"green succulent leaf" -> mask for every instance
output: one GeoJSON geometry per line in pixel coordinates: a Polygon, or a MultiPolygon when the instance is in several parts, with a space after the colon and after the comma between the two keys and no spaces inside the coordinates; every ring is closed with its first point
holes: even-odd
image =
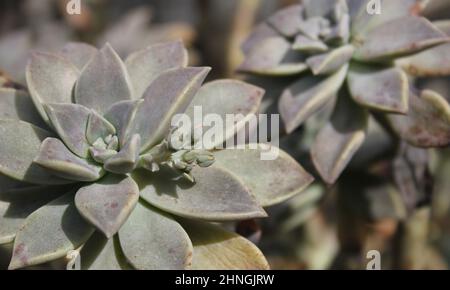
{"type": "Polygon", "coordinates": [[[75,204],[80,214],[88,221],[104,234],[108,239],[117,233],[137,204],[139,197],[139,188],[132,178],[127,176],[111,175],[107,175],[105,178],[93,184],[85,186],[79,189],[75,196],[75,204]]]}
{"type": "Polygon", "coordinates": [[[262,154],[275,148],[258,144],[251,144],[245,149],[223,150],[214,153],[215,160],[214,167],[223,168],[235,174],[241,179],[262,206],[270,206],[284,201],[301,192],[313,181],[313,177],[304,170],[295,160],[282,150],[277,148],[279,156],[274,160],[262,160],[262,154]],[[258,149],[250,149],[250,146],[258,146],[258,149]]]}
{"type": "Polygon", "coordinates": [[[117,102],[131,99],[132,95],[131,83],[125,66],[121,59],[109,44],[106,44],[91,60],[84,68],[79,79],[76,84],[75,89],[75,99],[77,103],[103,114],[112,105],[117,102]]]}
{"type": "Polygon", "coordinates": [[[17,180],[37,184],[41,184],[45,185],[70,183],[70,181],[53,176],[39,166],[33,163],[34,158],[39,154],[41,142],[52,134],[31,124],[22,121],[12,120],[0,120],[0,135],[5,137],[0,138],[0,173],[17,180]]]}
{"type": "Polygon", "coordinates": [[[278,36],[279,37],[268,37],[258,42],[248,53],[244,61],[239,68],[239,71],[264,75],[290,75],[302,72],[308,69],[307,65],[304,62],[304,56],[291,48],[292,44],[282,37],[278,36]]]}
{"type": "Polygon", "coordinates": [[[368,119],[368,113],[352,101],[349,96],[343,95],[339,97],[334,113],[329,123],[320,130],[311,148],[311,156],[315,167],[325,182],[332,185],[336,181],[364,140],[366,135],[366,130],[368,119]]]}
{"type": "Polygon", "coordinates": [[[6,88],[0,88],[0,119],[10,119],[21,120],[35,125],[42,128],[46,128],[46,125],[43,121],[40,115],[37,111],[29,95],[24,91],[6,88]]]}
{"type": "Polygon", "coordinates": [[[450,145],[450,105],[442,96],[435,92],[430,90],[424,90],[419,95],[411,90],[409,97],[409,110],[406,116],[398,115],[388,115],[387,118],[392,129],[403,139],[415,146],[422,147],[442,147],[450,145]]]}
{"type": "Polygon", "coordinates": [[[398,18],[378,26],[369,32],[366,37],[362,42],[357,44],[357,48],[354,57],[359,60],[366,61],[370,61],[394,57],[417,52],[435,45],[441,44],[448,41],[448,37],[442,32],[436,28],[433,24],[423,17],[407,16],[406,17],[398,18]]]}
{"type": "Polygon", "coordinates": [[[102,168],[90,163],[90,162],[75,155],[58,139],[49,137],[42,142],[39,153],[34,160],[34,163],[44,168],[56,176],[70,180],[89,182],[98,180],[103,176],[104,172],[102,168]]]}
{"type": "MultiPolygon", "coordinates": [[[[224,79],[210,82],[201,87],[186,110],[186,114],[190,117],[190,120],[196,120],[194,117],[194,107],[197,106],[201,107],[203,115],[212,114],[217,114],[221,116],[222,120],[226,120],[226,114],[242,114],[242,119],[233,126],[226,126],[226,133],[222,136],[216,136],[218,141],[213,144],[203,144],[203,148],[213,148],[221,144],[245,126],[249,119],[256,114],[259,108],[264,92],[261,88],[251,85],[241,81],[224,79]]],[[[194,123],[191,128],[197,128],[203,125],[194,123]]],[[[206,132],[208,128],[203,127],[203,131],[206,132]]]]}
{"type": "Polygon", "coordinates": [[[134,134],[130,139],[121,149],[117,154],[110,158],[105,161],[104,168],[108,171],[119,174],[125,174],[130,172],[136,167],[139,155],[139,151],[141,142],[141,138],[138,134],[134,134]]]}
{"type": "Polygon", "coordinates": [[[86,64],[95,56],[98,51],[97,48],[85,43],[73,42],[68,42],[58,53],[63,57],[68,60],[74,65],[81,71],[82,71],[86,64]]]}
{"type": "Polygon", "coordinates": [[[26,70],[26,76],[28,88],[33,101],[38,111],[46,122],[49,123],[49,119],[43,107],[43,103],[72,103],[72,94],[73,88],[79,76],[79,72],[77,68],[67,60],[57,55],[42,53],[33,53],[26,70]]]}
{"type": "Polygon", "coordinates": [[[267,216],[264,210],[260,207],[255,199],[250,193],[247,187],[236,177],[224,169],[210,167],[206,168],[193,167],[192,174],[195,178],[195,184],[183,179],[167,181],[176,177],[168,168],[162,167],[160,171],[150,175],[146,172],[139,172],[133,175],[139,185],[141,198],[158,208],[176,215],[186,217],[206,220],[223,221],[254,218],[267,216]]]}
{"type": "Polygon", "coordinates": [[[353,45],[346,45],[330,51],[326,53],[313,56],[309,57],[306,61],[307,65],[309,66],[312,71],[314,75],[330,74],[335,72],[348,62],[352,57],[354,50],[353,45]]]}
{"type": "Polygon", "coordinates": [[[79,214],[73,202],[74,193],[69,193],[44,206],[31,214],[25,221],[16,235],[13,254],[9,269],[16,269],[48,262],[65,256],[68,252],[77,248],[88,240],[94,230],[79,214]]]}
{"type": "Polygon", "coordinates": [[[89,114],[86,132],[86,138],[90,145],[92,144],[99,138],[105,139],[107,136],[116,134],[116,130],[114,126],[107,120],[96,112],[91,110],[90,116],[89,114]]]}
{"type": "Polygon", "coordinates": [[[172,69],[186,67],[188,63],[188,57],[186,49],[181,41],[175,41],[171,42],[156,44],[150,46],[145,49],[136,52],[132,54],[126,59],[125,64],[129,73],[134,90],[133,97],[135,99],[142,98],[144,93],[150,84],[163,72],[172,69]]]}
{"type": "Polygon", "coordinates": [[[84,244],[80,253],[81,261],[81,270],[131,270],[132,268],[127,262],[120,247],[120,245],[117,235],[110,239],[105,238],[103,234],[95,232],[89,240],[84,244]]]}
{"type": "Polygon", "coordinates": [[[123,146],[127,142],[128,130],[130,129],[139,105],[144,101],[142,99],[137,101],[123,101],[115,103],[105,114],[104,117],[115,127],[117,136],[118,136],[120,145],[123,146]]]}
{"type": "Polygon", "coordinates": [[[349,71],[347,81],[348,87],[352,97],[357,103],[370,108],[389,112],[405,114],[408,110],[408,104],[409,84],[407,75],[400,68],[375,68],[368,66],[356,64],[352,64],[349,71]]]}
{"type": "Polygon", "coordinates": [[[134,125],[133,133],[138,133],[141,137],[141,152],[144,152],[161,141],[168,132],[170,125],[171,119],[175,114],[184,112],[190,103],[200,87],[210,69],[209,67],[188,67],[169,70],[159,75],[152,83],[145,92],[144,101],[137,109],[134,125]]]}
{"type": "Polygon", "coordinates": [[[17,232],[20,228],[26,218],[36,210],[50,202],[66,192],[64,187],[58,186],[33,186],[7,191],[1,190],[0,195],[0,245],[13,242],[17,232]]]}
{"type": "Polygon", "coordinates": [[[80,157],[85,158],[89,157],[89,149],[90,145],[87,140],[86,135],[86,130],[90,113],[92,112],[82,105],[74,104],[45,104],[44,107],[53,127],[67,147],[74,153],[80,157]]]}
{"type": "Polygon", "coordinates": [[[194,248],[192,262],[192,270],[265,270],[269,269],[268,263],[261,251],[251,242],[235,233],[227,231],[218,226],[204,222],[189,220],[183,220],[182,225],[188,233],[194,248]]]}
{"type": "Polygon", "coordinates": [[[305,76],[294,83],[283,92],[280,98],[278,107],[288,133],[291,133],[307,119],[321,108],[336,95],[345,80],[348,69],[348,65],[344,65],[340,70],[328,77],[310,76],[305,76]]]}
{"type": "Polygon", "coordinates": [[[139,202],[127,221],[119,231],[120,244],[124,254],[128,261],[135,269],[142,270],[155,270],[153,269],[178,270],[185,269],[190,266],[192,257],[192,245],[189,237],[179,223],[164,213],[146,204],[139,202]]]}
{"type": "Polygon", "coordinates": [[[299,27],[302,21],[302,17],[303,9],[301,5],[291,5],[278,11],[268,19],[268,23],[274,27],[278,32],[287,37],[292,37],[296,35],[299,31],[299,27]]]}

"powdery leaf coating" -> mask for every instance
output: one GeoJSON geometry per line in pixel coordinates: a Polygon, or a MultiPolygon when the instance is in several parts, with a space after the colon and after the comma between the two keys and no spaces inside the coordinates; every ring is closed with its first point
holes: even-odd
{"type": "Polygon", "coordinates": [[[345,80],[346,74],[348,69],[348,65],[344,65],[339,71],[326,78],[317,76],[309,76],[300,79],[284,90],[279,101],[279,110],[282,118],[285,124],[286,130],[289,134],[292,132],[314,113],[335,96],[345,80]]]}
{"type": "Polygon", "coordinates": [[[131,54],[126,60],[125,62],[132,84],[134,90],[133,94],[133,98],[136,99],[142,98],[144,93],[150,84],[162,73],[170,69],[185,67],[187,66],[188,60],[187,52],[181,41],[174,41],[152,45],[144,49],[131,54]]]}
{"type": "MultiPolygon", "coordinates": [[[[256,114],[259,108],[264,92],[261,88],[251,85],[241,81],[224,79],[210,82],[200,88],[185,112],[190,118],[191,122],[195,121],[194,114],[194,106],[201,107],[202,113],[205,116],[209,114],[218,114],[225,122],[227,114],[242,114],[242,120],[232,126],[226,126],[226,130],[224,136],[217,136],[218,141],[213,144],[202,144],[206,148],[213,148],[218,145],[220,145],[226,140],[231,137],[237,132],[244,127],[247,121],[256,114]]],[[[192,123],[192,128],[197,128],[203,124],[192,123]]],[[[206,132],[208,128],[203,127],[203,131],[206,132]]]]}
{"type": "Polygon", "coordinates": [[[246,239],[234,233],[227,231],[216,225],[203,222],[190,220],[191,221],[183,220],[182,225],[188,233],[194,248],[192,262],[192,270],[269,270],[269,265],[261,251],[252,243],[246,239]]]}
{"type": "Polygon", "coordinates": [[[312,160],[317,170],[326,183],[331,184],[335,182],[365,139],[368,115],[367,112],[359,107],[348,97],[343,96],[338,101],[337,106],[329,123],[320,130],[312,146],[311,151],[312,160]]]}
{"type": "Polygon", "coordinates": [[[53,200],[65,192],[64,187],[56,186],[32,186],[23,188],[11,190],[4,190],[3,186],[0,195],[0,245],[13,242],[17,232],[27,217],[36,210],[53,200]]]}
{"type": "Polygon", "coordinates": [[[442,96],[435,92],[430,90],[424,90],[419,95],[412,91],[409,96],[409,111],[405,116],[399,115],[388,115],[387,118],[392,129],[400,136],[414,146],[429,148],[427,147],[442,147],[450,145],[450,105],[442,96]]]}
{"type": "Polygon", "coordinates": [[[0,138],[0,173],[17,180],[38,184],[48,185],[70,183],[70,181],[58,178],[50,174],[45,170],[39,166],[33,163],[34,158],[38,155],[42,141],[52,134],[31,124],[22,121],[10,120],[0,120],[0,135],[8,138],[0,138]]]}
{"type": "Polygon", "coordinates": [[[53,138],[46,138],[42,143],[39,153],[34,159],[34,163],[43,167],[56,176],[70,180],[78,181],[91,182],[99,179],[103,176],[104,172],[102,168],[91,163],[87,160],[79,157],[75,155],[70,151],[67,148],[59,139],[53,138]]]}
{"type": "Polygon", "coordinates": [[[420,51],[431,46],[440,44],[448,41],[447,36],[435,27],[426,18],[411,16],[398,18],[378,26],[369,32],[355,52],[355,58],[364,61],[369,61],[384,58],[388,58],[420,51]]]}
{"type": "Polygon", "coordinates": [[[6,88],[0,88],[0,119],[10,119],[21,120],[32,124],[42,128],[46,128],[46,124],[43,121],[40,115],[37,111],[29,95],[24,91],[6,88]]]}
{"type": "Polygon", "coordinates": [[[33,53],[26,70],[26,76],[28,88],[36,108],[39,112],[44,120],[48,123],[49,119],[43,107],[43,103],[72,103],[72,90],[79,76],[79,72],[77,68],[67,60],[57,55],[42,53],[33,53]]]}
{"type": "Polygon", "coordinates": [[[89,144],[93,144],[98,138],[102,138],[104,140],[107,136],[116,134],[116,130],[114,126],[102,116],[95,111],[91,111],[88,120],[86,131],[86,137],[89,144]]]}
{"type": "Polygon", "coordinates": [[[106,44],[91,60],[83,69],[75,87],[75,102],[101,113],[105,112],[109,107],[115,103],[124,100],[132,99],[132,89],[129,77],[125,66],[120,58],[110,45],[106,44]]]}
{"type": "Polygon", "coordinates": [[[292,37],[299,32],[299,27],[301,23],[303,10],[301,5],[292,5],[278,11],[268,19],[268,23],[271,25],[282,34],[287,37],[292,37]]]}
{"type": "Polygon", "coordinates": [[[221,150],[214,153],[215,161],[213,167],[224,168],[236,174],[245,184],[258,201],[258,203],[264,207],[280,203],[301,192],[309,185],[311,184],[314,178],[301,167],[295,160],[282,150],[277,148],[279,151],[279,156],[274,160],[261,160],[261,154],[270,150],[270,147],[256,144],[250,144],[248,149],[221,150]],[[258,149],[250,149],[250,146],[258,146],[258,149]]]}
{"type": "Polygon", "coordinates": [[[141,198],[158,208],[173,214],[184,217],[216,221],[223,221],[256,218],[266,216],[266,214],[249,191],[239,179],[224,169],[209,167],[205,169],[196,167],[192,170],[192,174],[195,178],[194,184],[184,179],[168,181],[172,173],[162,167],[160,172],[155,173],[150,176],[144,173],[134,175],[134,179],[139,183],[141,198]]]}
{"type": "Polygon", "coordinates": [[[59,52],[60,55],[71,62],[74,65],[81,71],[82,71],[86,64],[95,56],[98,51],[97,48],[85,43],[74,42],[70,42],[65,45],[59,52]]]}
{"type": "Polygon", "coordinates": [[[246,58],[239,68],[239,71],[265,75],[288,75],[298,73],[307,70],[307,66],[304,62],[304,57],[297,52],[291,49],[291,44],[282,37],[271,37],[263,39],[259,42],[250,50],[246,56],[246,58]]]}
{"type": "Polygon", "coordinates": [[[45,104],[44,107],[47,114],[53,127],[67,147],[74,153],[80,157],[85,158],[89,156],[89,144],[86,138],[86,130],[89,117],[91,111],[82,105],[74,104],[45,104]]]}
{"type": "Polygon", "coordinates": [[[128,134],[131,127],[136,113],[139,106],[143,101],[142,99],[135,101],[124,101],[118,102],[111,106],[105,114],[104,117],[115,127],[117,136],[118,136],[120,145],[123,146],[127,140],[128,134]]]}
{"type": "Polygon", "coordinates": [[[43,263],[63,257],[70,251],[75,249],[87,241],[94,231],[94,228],[85,222],[83,218],[78,213],[73,201],[73,193],[69,193],[61,197],[42,207],[28,216],[21,228],[17,233],[14,245],[13,257],[9,266],[10,270],[43,263]]]}
{"type": "Polygon", "coordinates": [[[131,172],[136,166],[137,161],[138,161],[140,145],[141,143],[141,139],[139,135],[135,133],[129,140],[121,149],[119,153],[110,158],[105,162],[104,167],[108,171],[119,174],[125,174],[131,172]]]}
{"type": "Polygon", "coordinates": [[[353,55],[354,49],[353,45],[346,45],[330,51],[326,53],[317,55],[310,57],[306,60],[307,65],[309,66],[314,75],[318,75],[334,73],[338,70],[344,65],[351,59],[353,55]]]}
{"type": "Polygon", "coordinates": [[[132,132],[133,134],[138,133],[141,137],[141,153],[147,150],[162,140],[168,132],[172,116],[176,114],[184,112],[187,107],[190,103],[210,70],[208,67],[189,67],[170,70],[158,76],[147,89],[144,96],[144,102],[138,107],[132,132]]]}
{"type": "Polygon", "coordinates": [[[375,109],[389,112],[405,114],[408,110],[408,101],[409,89],[408,78],[405,72],[398,68],[375,68],[368,66],[354,64],[350,68],[347,80],[348,87],[351,95],[356,102],[364,106],[375,109]]]}
{"type": "Polygon", "coordinates": [[[96,183],[82,187],[77,192],[75,196],[75,204],[80,214],[88,221],[103,233],[108,239],[118,232],[121,227],[134,209],[139,198],[139,188],[132,178],[126,176],[112,175],[108,175],[103,179],[96,183]]]}
{"type": "Polygon", "coordinates": [[[180,224],[167,215],[156,209],[143,203],[138,203],[127,221],[119,232],[119,237],[123,252],[128,261],[135,269],[142,270],[181,270],[190,267],[192,256],[192,245],[189,237],[180,224]]]}

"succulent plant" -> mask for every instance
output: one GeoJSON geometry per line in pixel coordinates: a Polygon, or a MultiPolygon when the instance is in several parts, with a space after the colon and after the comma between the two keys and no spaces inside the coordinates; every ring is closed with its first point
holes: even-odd
{"type": "MultiPolygon", "coordinates": [[[[178,113],[191,114],[194,106],[202,106],[204,113],[229,114],[238,113],[248,116],[257,112],[264,91],[256,86],[233,80],[217,80],[201,86],[210,69],[206,67],[187,67],[187,52],[180,41],[153,45],[131,54],[123,61],[108,43],[100,50],[83,43],[69,43],[60,52],[53,54],[38,52],[33,53],[26,70],[28,91],[5,88],[0,88],[0,185],[0,246],[14,242],[10,269],[39,265],[65,257],[72,251],[81,251],[81,264],[83,269],[197,269],[246,268],[261,269],[269,267],[263,255],[251,242],[210,222],[220,222],[265,217],[264,207],[283,201],[302,191],[313,179],[296,161],[282,151],[277,159],[272,161],[259,160],[263,144],[255,150],[245,147],[241,149],[186,149],[172,146],[171,137],[176,130],[171,129],[171,118],[178,113]]],[[[223,138],[231,137],[241,124],[237,124],[223,138]]]]}
{"type": "Polygon", "coordinates": [[[324,126],[320,128],[311,146],[311,156],[315,167],[326,183],[334,183],[365,140],[369,112],[397,136],[415,146],[422,147],[442,147],[450,145],[450,104],[436,91],[417,89],[415,78],[450,75],[449,21],[433,23],[419,15],[428,1],[415,0],[381,1],[381,14],[368,14],[367,8],[371,1],[367,0],[304,0],[299,4],[282,9],[256,28],[242,46],[246,58],[240,67],[240,71],[262,76],[289,77],[298,79],[282,91],[278,104],[278,109],[284,122],[286,132],[290,133],[313,117],[326,118],[324,126]]]}

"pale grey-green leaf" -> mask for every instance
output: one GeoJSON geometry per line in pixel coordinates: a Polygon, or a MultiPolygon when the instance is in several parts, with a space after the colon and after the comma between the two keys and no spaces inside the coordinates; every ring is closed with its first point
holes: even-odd
{"type": "Polygon", "coordinates": [[[123,146],[127,140],[128,130],[130,129],[139,105],[143,103],[143,99],[135,101],[122,101],[117,103],[110,107],[108,111],[105,113],[104,117],[115,127],[117,135],[118,136],[120,145],[123,146]]]}
{"type": "Polygon", "coordinates": [[[176,114],[184,112],[187,107],[190,103],[200,87],[210,69],[207,67],[188,67],[186,68],[172,69],[158,76],[145,92],[144,102],[138,108],[135,119],[133,133],[138,133],[141,137],[141,152],[148,150],[154,145],[158,143],[169,133],[169,129],[172,117],[176,114]]]}
{"type": "Polygon", "coordinates": [[[340,96],[330,122],[321,129],[316,137],[311,149],[311,156],[315,167],[326,183],[331,184],[335,182],[365,139],[368,116],[367,112],[351,100],[349,96],[343,95],[340,96]]]}
{"type": "Polygon", "coordinates": [[[45,104],[44,107],[52,125],[59,136],[68,148],[77,155],[83,158],[87,158],[89,153],[88,152],[90,146],[86,138],[86,130],[89,117],[91,111],[82,105],[74,104],[45,104]]]}
{"type": "Polygon", "coordinates": [[[329,74],[337,71],[351,59],[354,51],[353,45],[346,45],[330,51],[326,53],[313,56],[309,57],[306,61],[307,64],[315,75],[329,74]]]}
{"type": "Polygon", "coordinates": [[[81,71],[90,60],[94,57],[98,50],[94,47],[86,43],[76,42],[68,42],[59,52],[59,54],[69,61],[74,65],[81,71]]]}
{"type": "Polygon", "coordinates": [[[26,182],[38,184],[59,184],[70,183],[70,181],[58,178],[50,174],[45,170],[39,166],[33,163],[34,158],[39,154],[41,142],[46,138],[51,136],[51,133],[23,121],[9,120],[0,120],[0,145],[0,173],[12,178],[26,182]]]}
{"type": "Polygon", "coordinates": [[[134,176],[137,181],[141,191],[141,197],[148,202],[156,207],[176,215],[197,219],[221,221],[254,218],[267,216],[264,211],[258,204],[254,197],[240,180],[226,170],[212,167],[204,168],[195,167],[191,172],[195,179],[195,184],[184,179],[172,180],[176,176],[167,168],[163,166],[159,172],[150,174],[146,171],[142,172],[137,172],[134,176]]]}
{"type": "Polygon", "coordinates": [[[282,34],[287,37],[292,37],[296,35],[299,31],[299,27],[303,17],[302,12],[303,14],[303,9],[301,5],[292,5],[285,8],[279,10],[268,19],[268,23],[274,27],[278,31],[282,34]]]}
{"type": "Polygon", "coordinates": [[[341,69],[327,78],[318,76],[306,76],[294,83],[283,92],[279,101],[279,107],[280,114],[285,124],[285,128],[288,133],[292,132],[307,119],[336,95],[345,80],[348,69],[348,65],[344,65],[341,69]]]}
{"type": "Polygon", "coordinates": [[[136,52],[127,57],[125,64],[129,73],[134,90],[133,97],[135,99],[142,98],[144,93],[150,84],[162,73],[170,69],[178,68],[187,66],[188,62],[188,57],[187,52],[181,41],[172,41],[174,42],[161,43],[152,45],[142,50],[136,52]]]}
{"type": "Polygon", "coordinates": [[[48,117],[43,107],[43,103],[72,103],[72,94],[73,88],[79,76],[79,72],[77,68],[67,60],[59,56],[45,53],[33,53],[27,67],[26,72],[27,85],[33,101],[37,109],[45,121],[49,122],[48,117]]]}
{"type": "Polygon", "coordinates": [[[371,61],[385,58],[389,58],[417,52],[432,46],[440,44],[448,41],[448,37],[442,32],[436,28],[433,24],[423,17],[407,16],[406,17],[398,18],[381,25],[368,32],[365,39],[356,44],[357,48],[354,57],[359,60],[366,61],[371,61]]]}
{"type": "Polygon", "coordinates": [[[29,95],[25,91],[12,89],[8,88],[0,88],[0,119],[10,119],[21,120],[35,125],[42,128],[47,127],[40,115],[37,111],[29,95]]]}
{"type": "Polygon", "coordinates": [[[136,167],[139,155],[139,151],[141,142],[141,138],[138,134],[134,134],[128,141],[121,149],[117,154],[106,160],[105,165],[104,163],[104,168],[108,171],[119,174],[125,174],[130,172],[136,167]]]}
{"type": "Polygon", "coordinates": [[[64,257],[68,252],[77,248],[89,239],[95,229],[87,224],[79,214],[73,202],[74,193],[69,193],[44,206],[31,214],[25,221],[17,233],[14,244],[14,250],[9,269],[15,269],[40,264],[58,259],[64,257]]]}
{"type": "Polygon", "coordinates": [[[134,209],[139,198],[139,189],[137,185],[131,177],[118,175],[107,175],[105,178],[93,184],[82,187],[77,192],[75,198],[75,203],[78,210],[81,215],[105,235],[108,239],[115,235],[134,209]]]}
{"type": "Polygon", "coordinates": [[[59,186],[32,186],[8,191],[1,190],[0,195],[0,244],[10,243],[14,241],[16,233],[26,218],[33,212],[59,196],[62,195],[68,191],[67,186],[63,187],[59,186]]]}
{"type": "Polygon", "coordinates": [[[368,66],[356,64],[352,64],[348,73],[347,82],[351,95],[356,102],[370,108],[390,112],[406,114],[408,108],[409,83],[407,75],[399,68],[392,67],[386,68],[375,68],[368,66]]]}
{"type": "Polygon", "coordinates": [[[89,144],[93,144],[98,138],[102,138],[104,140],[107,136],[116,134],[116,130],[114,126],[107,120],[96,112],[91,110],[88,120],[86,132],[86,137],[89,144]]]}
{"type": "Polygon", "coordinates": [[[224,168],[240,177],[240,178],[262,206],[269,206],[280,203],[301,192],[315,179],[301,167],[295,160],[282,150],[273,146],[258,144],[249,144],[246,149],[222,150],[214,153],[215,160],[214,167],[224,168]],[[264,154],[268,154],[271,152],[279,156],[274,160],[263,160],[264,154]]]}
{"type": "Polygon", "coordinates": [[[54,175],[70,180],[79,181],[90,182],[98,180],[103,176],[104,172],[102,168],[91,163],[90,162],[75,155],[58,139],[54,138],[46,138],[42,143],[39,153],[34,160],[34,163],[40,165],[54,175]]]}
{"type": "Polygon", "coordinates": [[[104,113],[110,106],[119,101],[128,100],[132,98],[132,89],[130,80],[125,66],[120,58],[110,45],[106,44],[91,60],[85,67],[81,73],[81,75],[75,86],[75,100],[77,103],[94,110],[100,113],[104,113]]]}
{"type": "MultiPolygon", "coordinates": [[[[242,119],[230,126],[225,126],[225,130],[219,130],[224,133],[217,137],[216,141],[211,144],[207,144],[207,139],[203,143],[203,148],[212,148],[221,144],[245,126],[249,119],[255,116],[258,111],[262,98],[264,94],[264,90],[258,87],[236,80],[223,79],[210,82],[201,87],[186,110],[186,114],[189,116],[192,123],[192,128],[200,128],[203,124],[203,120],[199,120],[201,124],[195,123],[194,112],[195,107],[201,108],[203,115],[213,114],[217,114],[221,117],[225,124],[227,114],[242,114],[242,119]]],[[[203,126],[203,132],[207,132],[209,127],[203,126]]]]}
{"type": "Polygon", "coordinates": [[[235,233],[222,229],[220,226],[204,222],[189,220],[184,220],[180,222],[188,233],[193,245],[192,270],[269,270],[269,265],[266,259],[260,250],[251,242],[235,233]]]}
{"type": "Polygon", "coordinates": [[[167,215],[160,211],[141,202],[139,202],[127,221],[119,231],[120,244],[124,254],[130,264],[135,268],[141,270],[182,270],[190,267],[192,256],[192,245],[189,237],[181,226],[177,222],[167,215]]]}

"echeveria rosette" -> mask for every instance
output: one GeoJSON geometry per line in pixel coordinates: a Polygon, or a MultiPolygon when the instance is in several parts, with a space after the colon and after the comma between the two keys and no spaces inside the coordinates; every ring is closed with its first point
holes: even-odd
{"type": "Polygon", "coordinates": [[[9,268],[14,269],[41,264],[65,257],[72,250],[81,251],[83,269],[201,269],[242,268],[263,269],[269,266],[259,250],[246,239],[207,222],[218,222],[265,217],[264,207],[280,202],[298,193],[312,181],[312,177],[296,162],[283,151],[275,161],[261,161],[259,155],[261,150],[175,150],[169,141],[171,117],[178,113],[191,112],[193,106],[202,106],[204,113],[230,114],[238,112],[244,115],[256,114],[264,91],[256,86],[233,80],[217,80],[201,86],[210,68],[205,67],[187,67],[187,52],[180,41],[154,45],[132,54],[123,62],[110,45],[106,44],[101,50],[82,43],[70,43],[58,54],[34,53],[27,67],[28,91],[0,88],[0,185],[0,244],[14,243],[13,255],[9,268]]]}
{"type": "Polygon", "coordinates": [[[371,15],[366,11],[369,0],[303,0],[300,4],[287,7],[276,13],[265,22],[259,25],[242,46],[245,57],[239,71],[260,75],[267,77],[299,77],[283,91],[278,101],[278,109],[285,125],[286,132],[290,133],[303,124],[319,114],[331,116],[327,124],[319,130],[311,148],[312,160],[321,177],[328,183],[334,183],[365,139],[369,115],[373,112],[399,136],[413,145],[421,147],[442,147],[450,144],[450,106],[442,96],[431,90],[418,90],[415,85],[414,77],[450,75],[448,22],[433,23],[418,15],[428,1],[418,0],[381,0],[382,13],[371,15]],[[326,114],[334,108],[334,114],[326,114]]]}

